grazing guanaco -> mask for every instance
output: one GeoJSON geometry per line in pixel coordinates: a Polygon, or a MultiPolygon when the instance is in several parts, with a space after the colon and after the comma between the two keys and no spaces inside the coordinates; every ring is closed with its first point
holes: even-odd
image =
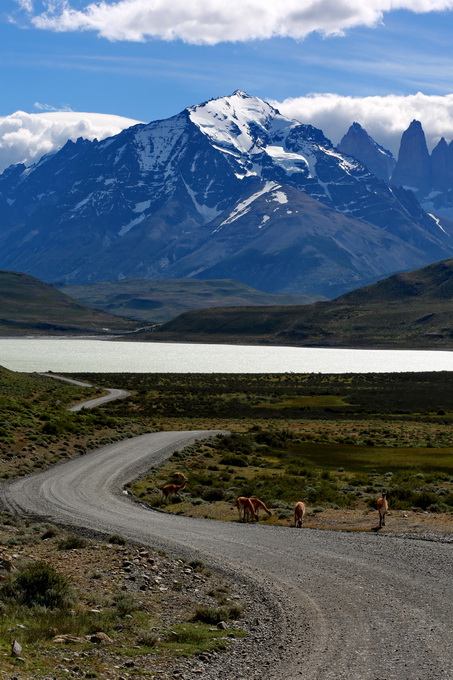
{"type": "Polygon", "coordinates": [[[172,495],[179,495],[179,491],[185,488],[187,483],[186,479],[180,484],[168,484],[160,488],[162,494],[165,499],[172,495]]]}
{"type": "Polygon", "coordinates": [[[379,514],[379,528],[385,527],[385,517],[388,511],[388,506],[387,495],[385,491],[383,491],[381,497],[377,501],[377,507],[379,514]]]}
{"type": "Polygon", "coordinates": [[[305,513],[306,507],[304,501],[300,501],[296,503],[294,511],[294,526],[300,528],[301,528],[303,524],[303,520],[305,513]]]}
{"type": "Polygon", "coordinates": [[[250,498],[244,497],[238,497],[236,500],[236,505],[238,512],[240,521],[250,521],[250,514],[257,522],[258,516],[255,511],[252,503],[250,498]]]}
{"type": "Polygon", "coordinates": [[[258,498],[254,497],[250,497],[249,501],[250,500],[253,506],[254,511],[258,518],[259,510],[259,508],[262,508],[270,517],[272,514],[270,510],[269,510],[263,501],[262,501],[258,498]]]}

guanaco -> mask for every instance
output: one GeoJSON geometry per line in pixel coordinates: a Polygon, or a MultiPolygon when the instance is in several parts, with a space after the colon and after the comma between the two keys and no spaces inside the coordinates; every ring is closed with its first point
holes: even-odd
{"type": "Polygon", "coordinates": [[[385,517],[388,511],[388,506],[387,495],[384,490],[381,497],[377,501],[377,507],[379,514],[379,528],[385,527],[385,517]]]}
{"type": "Polygon", "coordinates": [[[236,500],[236,505],[238,512],[240,521],[250,521],[250,514],[257,522],[258,516],[255,511],[252,503],[250,498],[244,497],[238,497],[236,500]]]}
{"type": "Polygon", "coordinates": [[[301,528],[303,524],[303,520],[305,513],[306,507],[304,501],[298,501],[295,506],[294,513],[294,526],[300,528],[301,528]]]}
{"type": "Polygon", "coordinates": [[[160,488],[162,494],[165,499],[172,495],[179,495],[179,491],[185,488],[188,480],[184,480],[181,484],[168,484],[160,488]]]}
{"type": "Polygon", "coordinates": [[[250,500],[253,506],[254,511],[258,518],[259,508],[262,508],[270,517],[272,514],[270,510],[269,510],[263,501],[262,501],[258,498],[254,497],[250,497],[249,501],[250,500]]]}
{"type": "Polygon", "coordinates": [[[178,480],[181,482],[185,480],[186,482],[188,481],[188,477],[183,473],[179,471],[175,471],[172,473],[172,477],[176,480],[178,480]]]}

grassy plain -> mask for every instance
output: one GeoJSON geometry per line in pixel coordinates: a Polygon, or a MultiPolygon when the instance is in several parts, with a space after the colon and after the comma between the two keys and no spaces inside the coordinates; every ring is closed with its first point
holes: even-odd
{"type": "Polygon", "coordinates": [[[105,376],[83,375],[86,380],[109,381],[134,393],[126,403],[112,403],[106,408],[110,414],[138,418],[162,429],[219,428],[231,431],[233,435],[193,446],[176,455],[164,466],[133,485],[132,489],[140,500],[168,511],[235,521],[234,499],[239,495],[259,496],[275,511],[270,522],[288,524],[295,502],[301,498],[308,502],[311,514],[348,510],[370,511],[382,489],[387,489],[392,510],[450,517],[453,509],[453,397],[451,389],[452,374],[445,372],[430,373],[301,375],[293,374],[243,375],[164,374],[140,375],[122,374],[105,376]],[[180,496],[164,501],[159,492],[159,487],[171,481],[171,472],[178,469],[186,473],[190,481],[180,496]]]}

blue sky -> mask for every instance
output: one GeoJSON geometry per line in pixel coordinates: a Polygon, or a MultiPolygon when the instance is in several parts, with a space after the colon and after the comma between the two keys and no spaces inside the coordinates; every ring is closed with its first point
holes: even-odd
{"type": "MultiPolygon", "coordinates": [[[[326,120],[316,109],[314,93],[331,93],[341,105],[349,102],[352,116],[361,100],[394,105],[395,116],[401,117],[398,129],[407,125],[401,108],[419,91],[427,97],[417,102],[422,111],[431,104],[443,107],[442,98],[453,93],[453,54],[451,38],[453,34],[453,0],[315,0],[212,0],[105,0],[103,4],[95,0],[2,0],[0,15],[0,62],[2,90],[0,116],[7,116],[16,111],[34,112],[67,109],[75,111],[108,113],[145,121],[168,117],[188,106],[241,89],[281,105],[281,110],[303,118],[307,97],[311,95],[310,123],[326,120]],[[404,8],[386,12],[381,9],[390,6],[404,8]],[[419,14],[403,7],[424,10],[419,14]],[[184,5],[191,7],[186,17],[184,5]],[[439,6],[446,11],[432,11],[439,6]]],[[[453,101],[449,101],[444,114],[448,122],[453,101]]],[[[441,135],[433,117],[433,135],[441,135]]],[[[349,114],[349,108],[340,123],[344,126],[349,114]]],[[[453,122],[444,134],[453,134],[453,122]]],[[[409,123],[414,110],[408,105],[409,123]]],[[[378,115],[375,108],[368,118],[378,115]]],[[[331,136],[340,134],[332,127],[331,136]]],[[[421,120],[428,128],[432,123],[421,120]]],[[[385,136],[385,123],[380,133],[385,136]]]]}

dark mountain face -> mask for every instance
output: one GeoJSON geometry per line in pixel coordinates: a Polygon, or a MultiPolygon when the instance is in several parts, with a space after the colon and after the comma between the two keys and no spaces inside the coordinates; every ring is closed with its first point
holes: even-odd
{"type": "Polygon", "coordinates": [[[419,191],[422,195],[426,195],[430,190],[432,186],[432,173],[430,156],[428,150],[424,133],[421,125],[419,121],[414,120],[406,131],[402,134],[400,149],[398,159],[392,177],[392,183],[397,186],[405,186],[419,191]]]}
{"type": "Polygon", "coordinates": [[[382,178],[399,192],[399,199],[404,201],[400,189],[413,193],[424,211],[435,214],[438,218],[442,218],[444,227],[451,232],[451,225],[447,224],[453,220],[453,141],[448,144],[443,137],[429,155],[423,130],[419,121],[413,121],[407,130],[403,133],[398,160],[396,166],[392,155],[377,144],[359,124],[354,123],[338,145],[338,149],[363,163],[375,175],[382,178]],[[385,164],[390,158],[390,165],[385,164]]]}
{"type": "Polygon", "coordinates": [[[388,181],[392,174],[396,162],[391,152],[385,149],[372,139],[359,123],[355,122],[344,136],[337,147],[340,152],[344,154],[349,155],[358,160],[371,172],[381,179],[388,181]]]}
{"type": "Polygon", "coordinates": [[[239,93],[187,109],[171,119],[133,127],[107,140],[68,142],[64,148],[28,169],[15,165],[0,176],[0,268],[25,271],[46,281],[85,282],[124,278],[233,277],[269,292],[337,294],[382,276],[449,257],[453,251],[451,239],[435,220],[422,210],[411,192],[390,187],[355,160],[338,152],[320,130],[289,120],[262,100],[239,93]]]}

